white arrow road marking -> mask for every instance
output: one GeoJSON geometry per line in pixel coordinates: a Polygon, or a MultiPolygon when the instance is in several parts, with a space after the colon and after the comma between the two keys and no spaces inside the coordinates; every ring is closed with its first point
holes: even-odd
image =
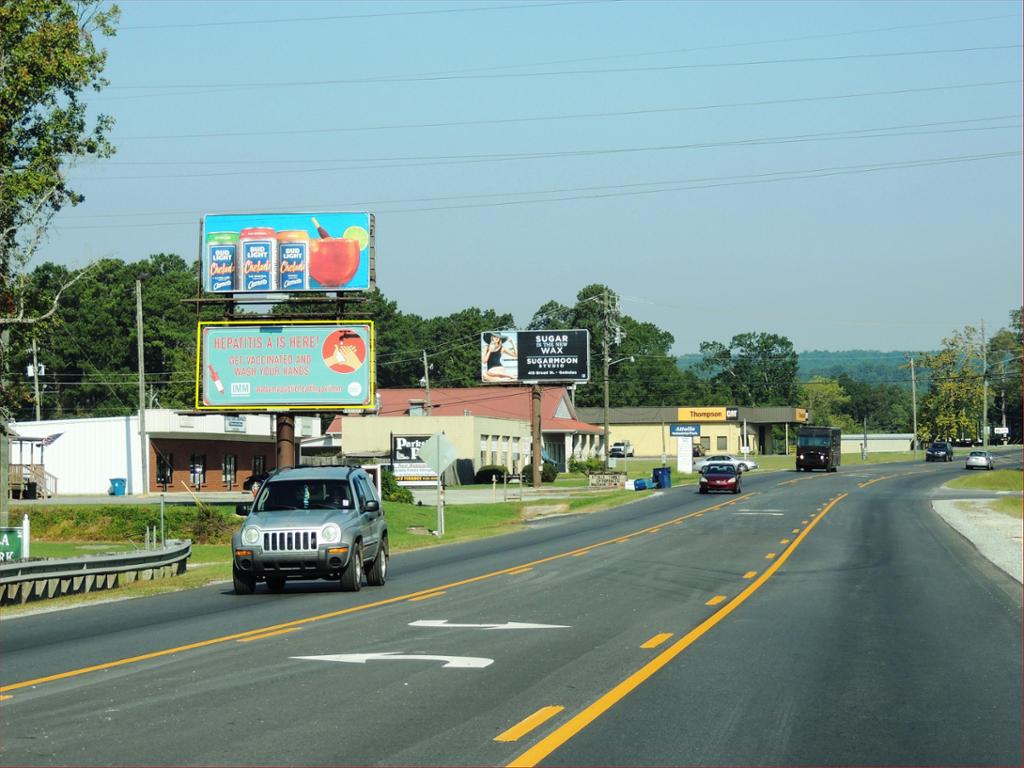
{"type": "Polygon", "coordinates": [[[409,626],[418,627],[449,628],[461,628],[486,630],[503,629],[511,629],[513,630],[528,629],[571,628],[567,625],[552,625],[531,623],[511,622],[507,622],[503,624],[456,624],[448,623],[448,620],[418,620],[409,624],[409,626]]]}
{"type": "Polygon", "coordinates": [[[368,661],[375,660],[420,660],[445,661],[444,668],[483,668],[492,664],[494,660],[490,658],[449,656],[418,654],[406,654],[399,652],[382,652],[380,653],[344,654],[312,656],[289,657],[294,659],[354,663],[364,664],[368,661]]]}

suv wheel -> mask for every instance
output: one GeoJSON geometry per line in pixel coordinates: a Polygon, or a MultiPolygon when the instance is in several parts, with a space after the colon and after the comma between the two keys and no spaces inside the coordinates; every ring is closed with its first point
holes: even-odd
{"type": "Polygon", "coordinates": [[[367,573],[367,583],[371,586],[383,586],[386,581],[388,562],[388,540],[385,536],[379,545],[378,552],[367,573]]]}
{"type": "Polygon", "coordinates": [[[255,576],[251,573],[238,570],[233,564],[232,570],[233,580],[233,585],[235,593],[241,595],[252,595],[255,589],[255,576]]]}
{"type": "Polygon", "coordinates": [[[340,579],[341,589],[344,591],[354,592],[360,590],[361,586],[363,570],[361,544],[355,543],[353,547],[348,564],[341,574],[340,579]]]}

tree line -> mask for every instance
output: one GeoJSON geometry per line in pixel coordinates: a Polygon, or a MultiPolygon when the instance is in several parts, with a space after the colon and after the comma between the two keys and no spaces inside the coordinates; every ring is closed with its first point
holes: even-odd
{"type": "MultiPolygon", "coordinates": [[[[35,341],[37,363],[46,368],[40,379],[43,419],[128,414],[138,410],[135,283],[141,280],[147,406],[186,409],[195,405],[196,323],[223,318],[220,305],[199,303],[199,265],[170,254],[157,254],[137,263],[108,258],[92,266],[81,280],[65,267],[46,262],[26,274],[28,311],[42,310],[63,290],[56,312],[38,323],[13,329],[11,376],[4,389],[8,407],[17,421],[35,418],[34,382],[27,376],[35,341]]],[[[591,338],[591,382],[577,387],[574,395],[577,406],[603,405],[603,349],[615,364],[609,367],[609,403],[611,407],[693,405],[798,406],[810,409],[814,422],[854,431],[891,432],[912,431],[912,392],[899,382],[862,382],[844,373],[834,377],[817,376],[802,384],[798,379],[799,356],[786,336],[757,331],[700,343],[700,362],[682,369],[672,351],[673,335],[620,311],[618,294],[602,284],[582,287],[571,306],[549,301],[538,308],[525,328],[534,330],[587,329],[591,338]]],[[[977,328],[955,329],[939,351],[917,357],[918,434],[922,441],[940,437],[975,439],[981,436],[982,404],[986,379],[989,424],[1002,425],[1004,414],[1014,436],[1021,435],[1021,311],[1012,312],[1010,325],[983,341],[977,328]]],[[[348,317],[375,321],[377,387],[420,387],[427,376],[435,387],[466,387],[480,384],[480,333],[517,327],[513,315],[475,306],[435,318],[402,312],[396,301],[377,290],[358,297],[345,308],[348,317]]],[[[271,314],[282,319],[334,312],[330,296],[304,297],[275,304],[271,314]]],[[[910,380],[909,359],[903,371],[910,380]]]]}

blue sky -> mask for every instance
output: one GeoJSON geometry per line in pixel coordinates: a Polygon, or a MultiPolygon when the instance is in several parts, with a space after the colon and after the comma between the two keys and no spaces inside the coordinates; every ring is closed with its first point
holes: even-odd
{"type": "Polygon", "coordinates": [[[70,177],[87,202],[61,213],[36,259],[81,266],[105,255],[132,261],[162,251],[196,259],[203,213],[368,210],[376,214],[378,286],[405,311],[431,317],[473,306],[511,313],[522,327],[546,300],[570,303],[587,283],[606,283],[622,295],[622,311],[672,333],[677,354],[750,330],[782,334],[800,351],[815,349],[931,350],[965,324],[1002,328],[1022,299],[1022,30],[1020,2],[700,3],[527,0],[523,2],[130,2],[122,2],[120,32],[107,41],[109,88],[88,98],[94,110],[115,116],[113,159],[78,165],[70,177]]]}

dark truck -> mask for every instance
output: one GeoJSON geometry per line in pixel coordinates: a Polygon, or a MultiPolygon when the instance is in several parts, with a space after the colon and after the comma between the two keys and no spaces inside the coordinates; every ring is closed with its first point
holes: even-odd
{"type": "Polygon", "coordinates": [[[836,472],[841,462],[841,429],[833,427],[811,426],[804,426],[799,428],[797,435],[796,470],[811,471],[815,469],[824,469],[831,472],[836,472]]]}

